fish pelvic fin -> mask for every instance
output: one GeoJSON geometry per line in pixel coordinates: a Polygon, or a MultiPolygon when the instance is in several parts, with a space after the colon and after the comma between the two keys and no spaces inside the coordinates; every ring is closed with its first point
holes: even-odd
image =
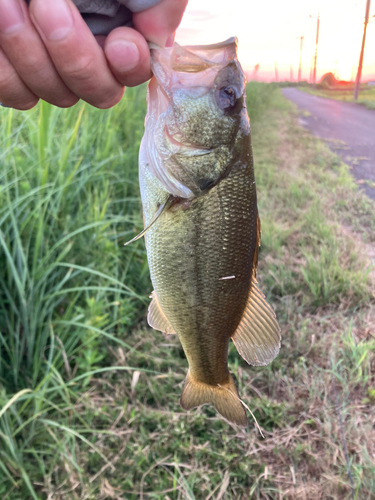
{"type": "Polygon", "coordinates": [[[154,290],[150,297],[152,300],[149,306],[147,320],[149,325],[156,330],[158,330],[168,335],[175,334],[175,330],[170,323],[168,319],[165,315],[161,307],[156,294],[154,290]]]}
{"type": "Polygon", "coordinates": [[[257,366],[267,365],[276,357],[279,352],[281,341],[280,329],[276,319],[276,316],[272,308],[267,302],[264,296],[257,286],[255,277],[253,275],[248,301],[241,320],[232,338],[238,352],[248,364],[257,366]]]}
{"type": "Polygon", "coordinates": [[[233,380],[230,374],[228,374],[228,382],[218,385],[211,385],[195,380],[189,370],[185,380],[185,384],[183,390],[180,401],[181,407],[185,410],[189,410],[198,406],[209,403],[213,403],[216,409],[225,419],[231,423],[242,427],[246,427],[248,423],[246,413],[244,407],[241,402],[233,380]]]}

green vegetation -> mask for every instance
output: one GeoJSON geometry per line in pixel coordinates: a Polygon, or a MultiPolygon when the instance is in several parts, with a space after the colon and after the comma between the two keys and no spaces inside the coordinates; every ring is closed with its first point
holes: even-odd
{"type": "Polygon", "coordinates": [[[297,114],[275,86],[253,83],[248,86],[248,105],[252,125],[262,238],[258,282],[277,312],[283,334],[282,352],[268,368],[250,368],[230,346],[229,366],[237,378],[241,397],[254,414],[266,437],[263,441],[253,423],[244,431],[232,428],[209,405],[186,414],[178,405],[187,364],[176,336],[167,337],[147,327],[145,316],[151,290],[143,240],[124,248],[123,244],[142,227],[137,171],[137,157],[145,111],[145,87],[129,90],[121,103],[110,111],[100,111],[81,104],[70,110],[59,110],[44,104],[25,114],[1,109],[0,140],[0,496],[3,500],[132,499],[297,499],[370,499],[375,496],[374,431],[375,373],[375,322],[374,273],[371,261],[375,230],[375,205],[360,192],[342,162],[326,146],[297,126],[297,114]]]}
{"type": "Polygon", "coordinates": [[[359,104],[363,105],[369,109],[375,109],[375,87],[371,87],[366,85],[361,85],[359,96],[357,101],[355,101],[353,96],[354,92],[354,85],[350,88],[315,88],[312,86],[302,86],[298,88],[308,93],[322,97],[348,102],[355,102],[359,104]]]}

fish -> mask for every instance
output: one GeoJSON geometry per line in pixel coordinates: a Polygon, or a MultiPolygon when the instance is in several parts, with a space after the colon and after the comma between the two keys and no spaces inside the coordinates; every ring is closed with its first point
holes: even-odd
{"type": "Polygon", "coordinates": [[[247,426],[247,416],[228,366],[228,347],[231,338],[243,359],[250,365],[267,365],[278,355],[281,340],[280,329],[273,310],[258,287],[256,277],[261,232],[258,211],[249,118],[246,109],[246,78],[237,57],[237,39],[233,37],[223,42],[209,45],[183,46],[176,43],[168,48],[151,47],[151,65],[153,76],[148,87],[148,105],[144,131],[139,154],[139,178],[145,228],[138,237],[145,236],[146,250],[153,289],[147,319],[151,327],[167,334],[177,334],[189,364],[180,401],[181,407],[186,411],[210,402],[228,422],[241,427],[247,426]]]}

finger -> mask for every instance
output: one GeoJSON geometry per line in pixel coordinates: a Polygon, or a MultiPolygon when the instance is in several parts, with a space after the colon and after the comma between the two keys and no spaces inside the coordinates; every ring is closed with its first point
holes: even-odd
{"type": "Polygon", "coordinates": [[[2,50],[0,48],[0,101],[3,105],[20,110],[27,110],[32,108],[38,103],[38,97],[30,91],[20,78],[10,62],[2,50]]]}
{"type": "Polygon", "coordinates": [[[30,7],[30,15],[39,33],[60,76],[73,93],[94,106],[101,108],[108,108],[114,105],[121,99],[123,92],[123,86],[116,80],[107,63],[104,53],[91,33],[74,4],[69,0],[32,0],[30,7]]]}
{"type": "Polygon", "coordinates": [[[104,50],[109,65],[117,80],[123,85],[130,87],[138,85],[146,81],[151,78],[150,59],[150,52],[146,41],[142,35],[132,28],[122,27],[114,30],[109,34],[106,40],[104,50]]]}
{"type": "Polygon", "coordinates": [[[153,42],[163,47],[165,46],[168,39],[174,32],[179,25],[186,7],[188,0],[160,0],[162,1],[153,7],[141,12],[133,14],[133,20],[134,26],[148,41],[153,42]]]}
{"type": "Polygon", "coordinates": [[[21,79],[34,94],[52,104],[62,107],[72,106],[78,100],[66,86],[56,71],[40,37],[30,20],[26,4],[20,0],[0,0],[0,45],[10,62],[21,79]]]}

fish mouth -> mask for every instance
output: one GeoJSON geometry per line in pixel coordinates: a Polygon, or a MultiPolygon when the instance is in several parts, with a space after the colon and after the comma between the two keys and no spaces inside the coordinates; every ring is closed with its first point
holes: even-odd
{"type": "Polygon", "coordinates": [[[171,47],[160,50],[161,47],[151,46],[151,66],[154,73],[160,63],[165,69],[167,65],[174,71],[185,73],[196,73],[203,72],[210,68],[215,68],[226,65],[237,57],[238,38],[232,37],[224,41],[215,44],[203,45],[194,45],[180,46],[177,42],[171,47]]]}
{"type": "Polygon", "coordinates": [[[218,72],[230,63],[237,60],[237,39],[233,37],[222,42],[210,45],[182,46],[176,43],[172,47],[164,48],[151,48],[151,68],[160,85],[165,89],[169,89],[175,85],[179,86],[192,87],[197,86],[197,82],[201,81],[205,87],[211,88],[218,72]]]}

